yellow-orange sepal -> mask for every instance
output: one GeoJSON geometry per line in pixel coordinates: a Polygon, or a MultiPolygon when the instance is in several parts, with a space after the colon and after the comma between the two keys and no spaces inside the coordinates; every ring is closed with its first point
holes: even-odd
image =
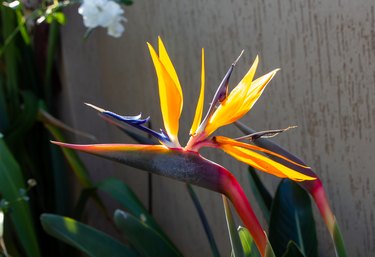
{"type": "Polygon", "coordinates": [[[201,73],[201,86],[200,93],[196,109],[195,115],[192,126],[190,131],[190,135],[194,135],[200,123],[202,118],[204,101],[205,83],[205,67],[204,50],[202,47],[202,54],[201,73]]]}
{"type": "Polygon", "coordinates": [[[259,151],[264,152],[285,160],[297,166],[308,169],[310,167],[306,167],[299,164],[290,160],[285,157],[271,151],[255,146],[244,143],[228,138],[219,136],[214,138],[214,140],[218,147],[233,157],[261,171],[283,178],[288,178],[297,181],[311,180],[315,180],[317,178],[303,174],[281,164],[263,155],[254,151],[259,151]]]}
{"type": "Polygon", "coordinates": [[[225,101],[220,104],[210,119],[205,129],[205,133],[207,136],[214,132],[218,128],[229,124],[234,122],[243,117],[252,107],[259,98],[266,86],[270,81],[276,73],[278,69],[266,74],[259,78],[253,81],[256,69],[259,61],[259,57],[256,57],[255,61],[247,73],[238,85],[233,89],[225,100],[225,101]]]}
{"type": "Polygon", "coordinates": [[[178,140],[179,119],[182,111],[183,103],[183,96],[182,91],[177,74],[170,59],[162,41],[159,36],[159,56],[155,51],[153,47],[147,42],[148,46],[158,78],[158,82],[160,102],[161,110],[165,129],[172,142],[176,147],[180,147],[178,140]]]}

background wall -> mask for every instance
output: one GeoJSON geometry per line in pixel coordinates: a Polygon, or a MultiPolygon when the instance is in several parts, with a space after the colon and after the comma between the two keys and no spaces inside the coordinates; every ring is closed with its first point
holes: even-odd
{"type": "MultiPolygon", "coordinates": [[[[154,128],[162,127],[157,91],[157,80],[145,42],[149,42],[156,46],[158,34],[162,36],[180,78],[184,93],[185,105],[181,120],[180,141],[186,142],[199,91],[200,73],[200,47],[206,48],[207,99],[211,98],[218,84],[229,66],[243,48],[246,52],[236,67],[231,86],[240,80],[258,53],[261,59],[258,76],[279,66],[280,71],[251,112],[242,121],[258,130],[282,128],[298,124],[298,128],[279,136],[276,140],[288,149],[300,156],[319,173],[324,183],[347,244],[348,256],[373,256],[375,252],[375,234],[374,215],[375,193],[374,158],[375,147],[372,137],[375,126],[375,21],[373,0],[350,1],[346,0],[309,0],[285,1],[263,0],[243,1],[205,0],[177,1],[165,0],[137,0],[133,6],[126,9],[126,32],[121,39],[108,38],[105,31],[97,30],[86,40],[81,39],[85,30],[75,8],[67,9],[68,22],[62,31],[62,68],[65,82],[61,100],[64,119],[77,128],[95,134],[100,142],[131,142],[128,138],[106,124],[91,110],[84,106],[82,102],[90,102],[121,114],[138,114],[151,115],[154,128]]],[[[147,173],[85,155],[93,175],[97,179],[112,176],[122,177],[137,193],[147,206],[152,201],[152,212],[163,227],[186,256],[210,256],[209,247],[195,210],[183,184],[161,177],[152,177],[152,199],[150,199],[147,173]]],[[[229,256],[229,244],[220,196],[207,190],[197,189],[208,216],[220,249],[224,256],[229,256]]],[[[246,167],[215,151],[207,151],[203,155],[216,160],[234,172],[249,193],[245,171],[246,167]]],[[[320,217],[316,215],[319,225],[320,256],[335,256],[327,230],[322,226],[320,217]]],[[[262,175],[271,191],[279,180],[268,175],[262,175]]],[[[228,127],[220,130],[221,134],[236,136],[242,135],[234,128],[228,127]]],[[[107,229],[107,224],[95,222],[96,227],[107,229]]],[[[90,219],[97,217],[93,208],[90,219]]],[[[78,138],[75,142],[88,142],[78,138]]]]}

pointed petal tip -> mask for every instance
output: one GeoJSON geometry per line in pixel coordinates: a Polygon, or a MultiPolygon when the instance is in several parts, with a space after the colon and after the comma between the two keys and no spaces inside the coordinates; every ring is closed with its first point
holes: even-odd
{"type": "Polygon", "coordinates": [[[65,143],[57,141],[50,140],[50,144],[51,143],[58,146],[63,147],[68,147],[68,148],[72,146],[72,144],[65,143]]]}
{"type": "Polygon", "coordinates": [[[235,66],[239,60],[242,56],[245,50],[243,49],[240,54],[237,58],[232,64],[232,66],[235,66]]]}
{"type": "Polygon", "coordinates": [[[157,55],[152,45],[148,42],[146,42],[148,48],[150,52],[151,54],[151,52],[155,52],[156,56],[157,55]]]}
{"type": "Polygon", "coordinates": [[[89,103],[83,103],[86,105],[96,110],[101,113],[105,112],[106,111],[102,108],[101,108],[89,103]]]}

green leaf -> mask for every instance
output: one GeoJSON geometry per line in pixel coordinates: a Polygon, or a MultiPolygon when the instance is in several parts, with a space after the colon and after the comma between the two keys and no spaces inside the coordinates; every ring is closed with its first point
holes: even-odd
{"type": "Polygon", "coordinates": [[[290,180],[284,179],[280,183],[273,201],[271,212],[269,230],[269,239],[277,256],[281,256],[286,251],[289,241],[293,240],[307,257],[314,257],[318,256],[317,251],[317,242],[315,224],[311,207],[311,202],[309,196],[306,191],[299,187],[297,183],[290,180]]]}
{"type": "Polygon", "coordinates": [[[46,22],[50,24],[51,23],[54,21],[55,21],[60,24],[63,25],[66,23],[66,18],[64,14],[65,13],[59,12],[54,12],[46,16],[46,22]]]}
{"type": "Polygon", "coordinates": [[[85,204],[90,197],[94,194],[96,194],[98,189],[109,194],[113,198],[119,202],[126,210],[156,231],[166,241],[173,245],[172,242],[163,231],[155,220],[148,212],[141,202],[132,190],[124,183],[120,180],[113,178],[109,178],[99,183],[95,186],[91,188],[88,188],[82,191],[80,199],[76,209],[80,211],[84,208],[85,204]]]}
{"type": "Polygon", "coordinates": [[[229,232],[230,240],[232,248],[232,255],[235,257],[243,257],[245,256],[244,251],[242,247],[242,242],[237,231],[229,205],[229,202],[225,196],[224,195],[222,196],[223,202],[228,230],[229,232]]]}
{"type": "Polygon", "coordinates": [[[250,166],[248,166],[249,177],[250,187],[265,218],[269,223],[270,216],[270,212],[272,203],[273,200],[271,195],[263,184],[256,172],[254,168],[250,166]]]}
{"type": "Polygon", "coordinates": [[[137,255],[133,250],[125,245],[102,232],[95,229],[70,218],[51,214],[42,214],[41,219],[42,225],[45,231],[50,235],[80,250],[90,256],[95,257],[118,257],[122,256],[131,257],[136,257],[137,255]]]}
{"type": "Polygon", "coordinates": [[[171,244],[167,241],[157,232],[146,224],[129,213],[119,210],[115,210],[114,217],[115,223],[123,235],[142,256],[147,257],[159,256],[168,257],[182,256],[182,254],[171,244]]]}
{"type": "Polygon", "coordinates": [[[272,247],[269,241],[268,240],[266,247],[265,253],[265,257],[276,257],[272,247]]]}
{"type": "Polygon", "coordinates": [[[241,225],[238,229],[238,232],[241,242],[245,257],[261,257],[261,256],[250,233],[249,232],[245,227],[241,227],[241,225]]]}
{"type": "Polygon", "coordinates": [[[27,31],[26,24],[25,19],[26,21],[26,16],[25,18],[23,14],[21,8],[17,8],[16,10],[16,14],[17,18],[18,26],[20,33],[23,39],[25,44],[28,45],[30,44],[31,40],[29,35],[27,31]]]}
{"type": "Polygon", "coordinates": [[[130,188],[126,184],[119,180],[114,178],[110,178],[100,182],[97,186],[97,188],[107,193],[121,204],[123,208],[124,208],[133,215],[152,228],[160,233],[161,229],[160,226],[156,223],[155,219],[151,216],[138,198],[130,188]]]}
{"type": "Polygon", "coordinates": [[[18,200],[20,196],[19,189],[26,188],[20,167],[14,158],[1,137],[0,138],[0,192],[6,201],[10,202],[10,209],[9,214],[21,243],[27,255],[31,257],[40,256],[40,253],[31,214],[30,213],[28,202],[18,200]]]}
{"type": "Polygon", "coordinates": [[[291,241],[288,244],[286,252],[281,256],[286,257],[305,257],[303,253],[302,253],[298,247],[295,242],[291,241]]]}

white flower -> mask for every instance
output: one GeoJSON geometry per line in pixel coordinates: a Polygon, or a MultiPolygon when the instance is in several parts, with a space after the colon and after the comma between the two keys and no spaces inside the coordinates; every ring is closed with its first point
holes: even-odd
{"type": "Polygon", "coordinates": [[[120,37],[125,30],[125,29],[121,21],[126,21],[126,19],[125,18],[121,16],[114,20],[108,25],[107,30],[108,35],[112,36],[117,38],[120,37]]]}
{"type": "Polygon", "coordinates": [[[125,30],[123,24],[127,20],[123,17],[124,11],[120,5],[113,1],[107,0],[83,0],[83,4],[79,7],[78,11],[83,17],[84,25],[90,29],[92,29],[100,26],[101,27],[107,28],[107,33],[111,36],[116,37],[120,37],[125,30]]]}

